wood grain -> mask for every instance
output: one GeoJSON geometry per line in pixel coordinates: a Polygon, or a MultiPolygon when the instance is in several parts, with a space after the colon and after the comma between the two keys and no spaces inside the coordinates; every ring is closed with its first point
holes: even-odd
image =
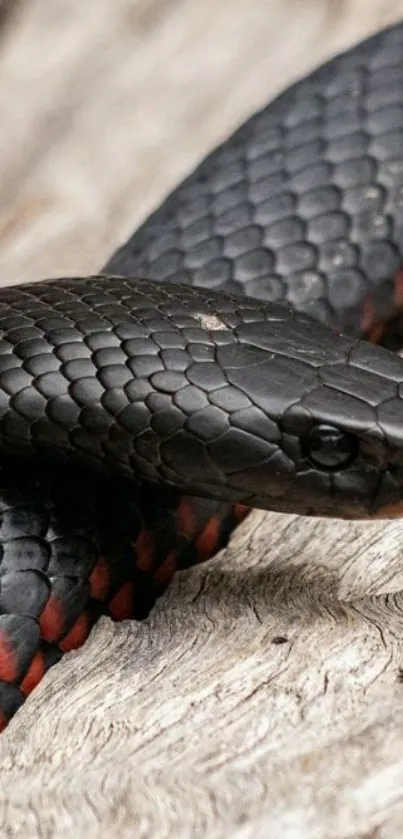
{"type": "MultiPolygon", "coordinates": [[[[207,839],[396,839],[403,831],[403,619],[402,526],[397,522],[370,524],[326,522],[255,513],[236,534],[228,550],[210,564],[182,574],[144,624],[100,622],[85,647],[53,669],[0,739],[0,837],[106,839],[148,838],[207,839]]],[[[403,0],[203,0],[19,0],[0,35],[0,275],[4,283],[95,270],[196,162],[253,110],[325,58],[403,15],[403,0]]]]}

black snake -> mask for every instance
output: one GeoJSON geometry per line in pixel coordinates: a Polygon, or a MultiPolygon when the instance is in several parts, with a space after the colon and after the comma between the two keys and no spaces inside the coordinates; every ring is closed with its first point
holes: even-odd
{"type": "Polygon", "coordinates": [[[397,24],[338,57],[291,88],[256,115],[207,158],[110,260],[100,276],[43,282],[0,290],[0,724],[4,727],[49,666],[84,641],[97,615],[144,617],[175,571],[215,554],[251,507],[313,515],[360,517],[401,515],[403,511],[403,359],[391,350],[398,345],[403,286],[403,25],[397,24]]]}

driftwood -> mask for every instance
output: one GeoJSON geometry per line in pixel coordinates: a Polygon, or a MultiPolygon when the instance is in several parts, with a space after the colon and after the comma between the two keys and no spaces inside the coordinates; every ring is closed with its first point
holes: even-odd
{"type": "MultiPolygon", "coordinates": [[[[371,524],[326,522],[255,513],[238,531],[226,553],[209,564],[180,575],[147,621],[141,624],[101,621],[83,649],[66,657],[48,675],[0,739],[0,837],[113,839],[130,837],[234,839],[329,839],[401,837],[403,829],[403,612],[402,525],[397,522],[371,524]]],[[[3,4],[0,37],[0,276],[7,284],[53,275],[96,271],[115,247],[207,151],[259,105],[329,55],[403,15],[403,0],[136,0],[21,0],[3,4]]]]}

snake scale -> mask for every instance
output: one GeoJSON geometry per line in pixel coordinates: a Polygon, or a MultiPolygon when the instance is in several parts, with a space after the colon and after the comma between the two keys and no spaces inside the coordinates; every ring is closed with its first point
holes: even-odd
{"type": "Polygon", "coordinates": [[[207,559],[225,545],[233,529],[253,507],[282,512],[347,518],[388,517],[403,514],[403,360],[397,352],[403,296],[403,24],[397,24],[342,54],[303,79],[246,122],[196,169],[111,259],[98,275],[0,288],[0,728],[4,728],[49,667],[67,651],[83,644],[97,616],[144,618],[175,572],[207,559]]]}

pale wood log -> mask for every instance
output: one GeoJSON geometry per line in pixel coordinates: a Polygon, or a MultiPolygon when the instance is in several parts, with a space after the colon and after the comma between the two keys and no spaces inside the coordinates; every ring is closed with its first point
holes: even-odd
{"type": "MultiPolygon", "coordinates": [[[[230,839],[393,839],[403,834],[403,686],[398,679],[403,660],[403,529],[399,522],[368,524],[324,522],[256,513],[238,531],[226,553],[209,564],[180,575],[147,622],[116,625],[103,619],[82,651],[70,655],[48,675],[0,739],[0,837],[103,839],[155,838],[230,839]]],[[[0,44],[0,277],[6,283],[97,270],[113,250],[197,161],[253,110],[326,57],[403,15],[403,0],[91,0],[22,0],[5,8],[0,44]]]]}

